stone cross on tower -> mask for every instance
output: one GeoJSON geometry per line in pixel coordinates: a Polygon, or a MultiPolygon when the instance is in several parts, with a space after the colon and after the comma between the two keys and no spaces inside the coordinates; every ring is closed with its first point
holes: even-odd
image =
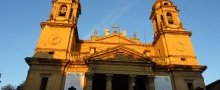
{"type": "Polygon", "coordinates": [[[117,33],[117,29],[120,28],[115,24],[113,27],[114,31],[114,34],[117,33]]]}

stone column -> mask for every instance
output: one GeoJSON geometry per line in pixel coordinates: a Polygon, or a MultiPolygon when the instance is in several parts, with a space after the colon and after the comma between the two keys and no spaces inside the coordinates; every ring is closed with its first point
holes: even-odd
{"type": "Polygon", "coordinates": [[[146,78],[148,78],[149,90],[155,90],[154,81],[155,76],[151,75],[146,78]]]}
{"type": "Polygon", "coordinates": [[[87,74],[86,72],[86,90],[92,90],[93,78],[93,74],[88,72],[87,74]]]}
{"type": "Polygon", "coordinates": [[[134,90],[135,86],[135,82],[136,78],[135,80],[136,76],[137,75],[129,75],[129,90],[134,90]]]}
{"type": "Polygon", "coordinates": [[[106,90],[112,90],[112,80],[113,74],[106,74],[106,90]]]}

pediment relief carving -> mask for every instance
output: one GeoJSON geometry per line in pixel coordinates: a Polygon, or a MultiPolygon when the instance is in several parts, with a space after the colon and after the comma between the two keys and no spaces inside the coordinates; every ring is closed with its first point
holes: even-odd
{"type": "Polygon", "coordinates": [[[135,51],[135,50],[127,48],[127,47],[122,46],[119,46],[105,50],[104,51],[92,54],[90,57],[87,58],[90,60],[98,60],[113,61],[125,61],[129,62],[136,61],[151,61],[151,58],[149,57],[145,57],[145,55],[141,53],[135,51]]]}

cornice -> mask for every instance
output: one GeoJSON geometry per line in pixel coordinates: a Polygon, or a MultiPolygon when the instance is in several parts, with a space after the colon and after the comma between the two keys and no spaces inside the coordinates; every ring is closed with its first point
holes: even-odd
{"type": "Polygon", "coordinates": [[[30,66],[35,65],[41,65],[56,66],[64,66],[68,64],[71,65],[85,65],[85,61],[74,61],[63,59],[55,59],[41,58],[30,57],[26,57],[25,59],[26,63],[30,66]]]}
{"type": "Polygon", "coordinates": [[[66,62],[67,64],[67,60],[62,59],[64,60],[59,59],[55,59],[41,58],[30,57],[26,57],[25,60],[26,62],[29,66],[34,65],[51,65],[60,66],[65,65],[66,62]]]}
{"type": "Polygon", "coordinates": [[[101,42],[88,40],[81,40],[79,41],[81,44],[86,43],[94,43],[107,44],[111,44],[120,45],[118,44],[123,45],[131,45],[142,46],[146,46],[153,47],[151,43],[147,43],[135,44],[131,44],[117,43],[105,42],[101,42]]]}
{"type": "Polygon", "coordinates": [[[66,49],[60,49],[48,48],[36,48],[35,51],[66,51],[66,49]]]}
{"type": "Polygon", "coordinates": [[[151,56],[152,59],[163,58],[176,57],[185,57],[194,58],[198,58],[196,56],[188,55],[170,55],[166,56],[151,56]]]}
{"type": "Polygon", "coordinates": [[[154,33],[156,33],[154,37],[154,41],[153,41],[152,45],[155,45],[156,41],[157,42],[161,35],[169,34],[174,35],[186,35],[190,37],[191,37],[192,33],[191,31],[186,31],[172,30],[161,30],[157,32],[154,33]]]}
{"type": "Polygon", "coordinates": [[[188,55],[168,55],[167,59],[169,57],[183,57],[194,58],[198,58],[196,56],[188,55]]]}
{"type": "Polygon", "coordinates": [[[189,71],[190,72],[191,71],[198,72],[202,73],[203,72],[207,69],[207,66],[199,65],[155,65],[154,67],[154,71],[189,71]]]}
{"type": "Polygon", "coordinates": [[[76,28],[76,25],[72,24],[72,22],[69,22],[68,20],[66,21],[70,23],[59,23],[55,21],[56,22],[49,22],[51,21],[45,22],[43,22],[40,24],[42,28],[43,27],[46,25],[55,26],[68,27],[74,27],[75,26],[76,28]]]}
{"type": "Polygon", "coordinates": [[[147,60],[128,60],[130,61],[122,60],[100,60],[94,59],[90,59],[85,62],[88,64],[104,64],[119,65],[141,65],[148,66],[152,67],[155,63],[151,62],[153,61],[147,60]]]}

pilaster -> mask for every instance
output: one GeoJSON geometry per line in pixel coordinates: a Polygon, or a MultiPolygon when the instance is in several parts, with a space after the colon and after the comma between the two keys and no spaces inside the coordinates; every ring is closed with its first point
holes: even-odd
{"type": "Polygon", "coordinates": [[[147,77],[149,86],[149,90],[155,90],[154,80],[155,76],[151,75],[147,77]]]}
{"type": "Polygon", "coordinates": [[[86,90],[92,90],[93,78],[93,74],[88,72],[87,74],[86,72],[86,90]]]}

